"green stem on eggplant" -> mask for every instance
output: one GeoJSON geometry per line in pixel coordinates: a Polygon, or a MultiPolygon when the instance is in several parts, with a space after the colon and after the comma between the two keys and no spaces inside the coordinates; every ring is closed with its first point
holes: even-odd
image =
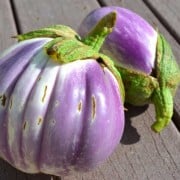
{"type": "Polygon", "coordinates": [[[95,51],[99,52],[100,49],[104,42],[106,38],[112,31],[114,26],[115,26],[116,18],[116,12],[114,11],[110,13],[102,18],[88,34],[82,41],[87,45],[91,46],[95,51]]]}
{"type": "Polygon", "coordinates": [[[167,88],[157,88],[159,89],[155,89],[154,94],[153,92],[152,100],[155,106],[156,116],[156,122],[152,125],[152,129],[156,132],[160,132],[162,130],[170,123],[173,113],[173,97],[171,91],[167,88]]]}

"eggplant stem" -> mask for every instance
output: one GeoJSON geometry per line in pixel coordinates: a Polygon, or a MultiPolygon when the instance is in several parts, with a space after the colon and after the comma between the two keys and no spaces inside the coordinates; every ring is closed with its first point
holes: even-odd
{"type": "Polygon", "coordinates": [[[113,31],[113,27],[115,26],[116,18],[116,13],[117,12],[113,11],[102,18],[92,29],[87,35],[86,37],[81,40],[87,45],[91,46],[95,51],[99,52],[99,51],[105,40],[108,35],[113,31]]]}
{"type": "Polygon", "coordinates": [[[170,123],[173,113],[173,97],[171,92],[169,88],[158,88],[154,91],[152,99],[155,106],[156,116],[156,122],[152,125],[152,129],[156,132],[160,132],[161,131],[170,123]]]}

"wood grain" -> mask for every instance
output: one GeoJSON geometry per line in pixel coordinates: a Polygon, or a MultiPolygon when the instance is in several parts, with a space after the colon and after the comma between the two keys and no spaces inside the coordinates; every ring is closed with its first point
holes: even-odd
{"type": "MultiPolygon", "coordinates": [[[[16,42],[16,40],[11,38],[11,36],[13,36],[17,34],[16,28],[13,16],[13,14],[10,3],[8,0],[4,1],[0,1],[0,42],[0,53],[11,45],[16,42]]],[[[28,177],[28,175],[19,171],[18,171],[7,163],[0,159],[0,180],[39,180],[41,179],[46,180],[50,180],[50,178],[44,175],[39,175],[33,176],[28,177]]]]}
{"type": "MultiPolygon", "coordinates": [[[[67,177],[61,177],[62,180],[107,180],[111,179],[116,180],[144,180],[148,179],[153,180],[167,180],[180,179],[180,160],[179,156],[180,152],[180,135],[174,125],[172,124],[160,134],[156,134],[151,131],[150,127],[154,119],[154,110],[153,106],[145,107],[134,107],[127,105],[128,111],[126,114],[126,126],[123,138],[116,150],[110,158],[98,168],[90,172],[83,174],[77,174],[67,177]]],[[[78,0],[72,1],[68,0],[64,1],[60,0],[37,0],[35,4],[33,0],[14,0],[15,8],[17,12],[17,15],[20,26],[20,30],[23,32],[31,30],[35,28],[43,27],[52,24],[57,24],[62,23],[71,26],[76,29],[83,18],[86,15],[94,8],[98,7],[98,3],[94,0],[89,1],[87,0],[78,0]]],[[[0,161],[0,180],[51,180],[51,176],[45,175],[33,175],[22,173],[3,161],[0,161]]],[[[123,1],[109,1],[109,5],[123,5],[139,13],[144,17],[148,19],[151,23],[154,22],[159,25],[163,32],[167,33],[168,37],[173,42],[174,42],[173,38],[168,33],[160,23],[141,1],[136,1],[127,0],[123,1]]],[[[179,47],[175,44],[173,45],[173,49],[178,56],[179,47]]]]}
{"type": "MultiPolygon", "coordinates": [[[[156,17],[147,6],[142,2],[144,1],[134,0],[120,0],[122,1],[116,0],[101,0],[101,3],[104,5],[109,5],[121,6],[129,9],[135,12],[141,16],[149,22],[153,27],[158,28],[158,29],[165,37],[170,44],[172,48],[172,49],[180,68],[180,53],[179,48],[180,50],[180,46],[177,42],[168,31],[156,17]]],[[[176,122],[177,125],[180,126],[180,104],[180,86],[177,91],[176,95],[174,99],[174,107],[176,114],[173,118],[176,122]]],[[[177,8],[180,4],[180,3],[177,3],[177,8]]],[[[179,29],[177,28],[179,32],[180,32],[180,27],[179,29]]],[[[169,1],[169,5],[170,7],[170,3],[169,1]]],[[[173,5],[174,7],[174,3],[172,3],[173,5]]],[[[150,2],[154,2],[154,0],[153,1],[150,2]]],[[[179,12],[178,10],[177,12],[179,12]]],[[[177,15],[176,17],[178,17],[177,15]]],[[[160,7],[160,4],[159,5],[160,7]]]]}
{"type": "Polygon", "coordinates": [[[126,106],[129,110],[126,116],[126,123],[127,123],[123,139],[122,139],[121,143],[113,154],[105,163],[93,172],[82,175],[83,174],[78,174],[75,176],[65,177],[61,179],[66,180],[107,180],[111,179],[116,180],[156,180],[171,180],[180,178],[180,161],[179,157],[180,147],[180,136],[176,129],[173,125],[164,130],[161,134],[156,134],[150,130],[150,126],[152,122],[154,111],[152,106],[148,107],[140,108],[130,106],[126,106]]]}
{"type": "Polygon", "coordinates": [[[11,44],[14,42],[16,41],[10,37],[14,35],[17,33],[16,30],[14,21],[13,16],[11,9],[11,8],[10,4],[8,0],[4,1],[0,1],[0,52],[1,52],[5,49],[11,44]]]}
{"type": "Polygon", "coordinates": [[[17,17],[20,22],[20,28],[22,32],[26,32],[37,28],[49,26],[55,24],[62,24],[67,25],[71,27],[76,30],[82,20],[90,11],[98,6],[98,5],[97,1],[93,0],[90,1],[86,0],[73,0],[73,2],[70,0],[54,0],[50,1],[46,0],[37,0],[35,4],[33,0],[14,0],[15,8],[17,11],[17,17]]]}
{"type": "MultiPolygon", "coordinates": [[[[45,0],[37,0],[36,2],[33,0],[14,0],[13,2],[17,17],[19,27],[18,28],[21,32],[21,33],[42,27],[48,26],[54,24],[62,24],[69,25],[76,30],[82,20],[85,16],[87,14],[94,8],[98,7],[98,3],[94,0],[90,1],[86,0],[85,1],[77,0],[72,1],[68,0],[65,1],[61,0],[51,0],[53,1],[45,0]]],[[[16,35],[17,33],[9,1],[0,1],[0,39],[2,42],[0,45],[1,49],[4,49],[15,42],[15,40],[10,38],[12,35],[16,35]]],[[[53,180],[58,179],[51,176],[39,174],[40,175],[32,175],[23,173],[17,170],[2,160],[0,160],[0,180],[53,180]]]]}
{"type": "Polygon", "coordinates": [[[176,38],[180,44],[180,5],[179,0],[175,0],[171,1],[167,0],[144,0],[153,11],[163,23],[176,38]]]}

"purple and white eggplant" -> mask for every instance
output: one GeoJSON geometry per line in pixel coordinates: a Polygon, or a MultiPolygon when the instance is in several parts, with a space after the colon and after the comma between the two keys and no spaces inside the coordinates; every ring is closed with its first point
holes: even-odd
{"type": "MultiPolygon", "coordinates": [[[[80,41],[78,36],[74,31],[67,27],[60,25],[42,29],[18,36],[20,42],[9,49],[0,57],[0,157],[1,157],[19,170],[29,173],[41,173],[52,174],[58,176],[69,173],[73,171],[85,171],[96,166],[110,155],[118,144],[121,138],[124,129],[123,86],[118,72],[114,67],[113,62],[106,56],[99,53],[92,47],[86,45],[80,41]]],[[[101,27],[97,25],[98,33],[100,27],[102,31],[112,28],[115,20],[115,13],[110,13],[105,19],[111,20],[106,24],[107,21],[101,20],[101,27]]],[[[99,35],[99,45],[101,45],[104,39],[110,31],[98,34],[94,33],[91,37],[99,35]]]]}
{"type": "Polygon", "coordinates": [[[112,58],[122,77],[125,88],[125,101],[135,105],[143,105],[149,103],[154,103],[156,111],[156,122],[152,126],[153,130],[160,132],[171,120],[173,112],[173,97],[180,81],[180,71],[169,45],[163,36],[155,30],[141,17],[135,13],[125,8],[111,6],[97,9],[90,13],[83,21],[79,29],[80,36],[85,36],[99,20],[108,13],[114,11],[117,13],[117,18],[115,26],[112,33],[108,35],[102,48],[102,52],[112,58]]]}

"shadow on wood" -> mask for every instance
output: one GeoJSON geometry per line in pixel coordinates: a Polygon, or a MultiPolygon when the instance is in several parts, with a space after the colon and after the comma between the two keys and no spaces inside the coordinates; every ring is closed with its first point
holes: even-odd
{"type": "Polygon", "coordinates": [[[60,180],[60,178],[53,176],[42,174],[30,174],[24,173],[18,170],[13,167],[8,163],[1,159],[0,160],[0,180],[60,180]]]}
{"type": "Polygon", "coordinates": [[[125,106],[128,110],[129,111],[125,111],[125,128],[123,136],[121,140],[121,143],[125,145],[137,143],[140,139],[140,136],[135,127],[132,126],[132,118],[137,116],[141,114],[146,110],[147,110],[148,106],[148,105],[143,106],[139,107],[136,106],[136,107],[129,104],[125,104],[125,106]]]}

